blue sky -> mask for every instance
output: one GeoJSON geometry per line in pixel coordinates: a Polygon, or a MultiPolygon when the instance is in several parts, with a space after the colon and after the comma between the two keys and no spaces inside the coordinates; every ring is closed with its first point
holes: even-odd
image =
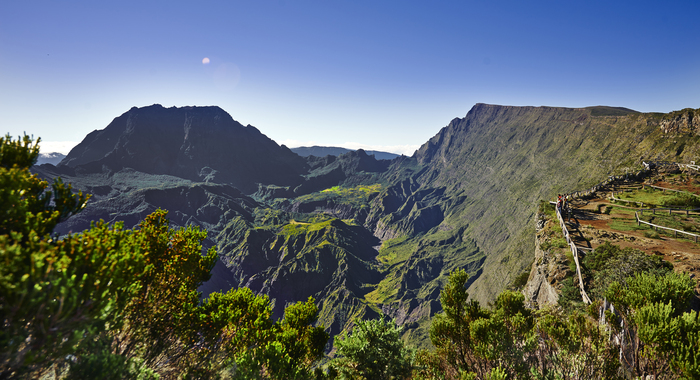
{"type": "Polygon", "coordinates": [[[0,110],[4,132],[15,136],[25,132],[42,137],[45,151],[64,150],[93,130],[100,129],[133,106],[160,104],[165,106],[218,105],[243,124],[252,124],[277,142],[291,147],[308,144],[371,148],[409,154],[456,117],[463,117],[475,103],[514,105],[580,107],[596,105],[622,106],[641,111],[667,112],[689,107],[700,109],[700,1],[456,1],[452,2],[332,0],[316,1],[131,1],[97,2],[25,0],[0,2],[0,110]]]}

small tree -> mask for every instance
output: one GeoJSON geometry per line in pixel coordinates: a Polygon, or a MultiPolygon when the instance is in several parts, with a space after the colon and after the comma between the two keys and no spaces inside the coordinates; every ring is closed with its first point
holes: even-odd
{"type": "Polygon", "coordinates": [[[657,378],[685,376],[691,378],[696,378],[700,376],[700,323],[695,312],[685,312],[696,283],[686,275],[671,272],[663,276],[645,273],[641,273],[628,280],[626,286],[618,282],[612,282],[606,293],[606,297],[616,307],[617,315],[608,313],[607,317],[616,331],[622,343],[620,348],[622,361],[627,370],[638,376],[652,375],[657,378]]]}
{"type": "Polygon", "coordinates": [[[514,378],[521,378],[529,372],[531,353],[535,349],[536,339],[533,329],[534,321],[531,311],[525,307],[523,293],[505,290],[496,299],[493,310],[487,313],[487,317],[480,318],[472,322],[469,329],[474,351],[480,363],[475,369],[479,375],[485,376],[497,369],[497,373],[505,373],[514,378]]]}
{"type": "Polygon", "coordinates": [[[446,374],[450,378],[459,378],[460,373],[467,373],[476,371],[486,373],[486,369],[474,350],[474,345],[470,330],[472,323],[479,319],[489,317],[488,311],[482,308],[478,302],[474,300],[468,301],[469,295],[466,290],[466,283],[469,276],[463,269],[458,269],[450,274],[447,286],[440,292],[440,299],[443,311],[434,316],[430,328],[430,338],[436,349],[434,353],[422,352],[420,357],[424,364],[432,363],[428,369],[436,374],[441,373],[446,374]]]}
{"type": "Polygon", "coordinates": [[[341,378],[348,379],[400,379],[407,378],[411,373],[414,354],[413,350],[405,345],[400,336],[402,328],[397,326],[395,322],[381,318],[367,321],[357,320],[351,334],[345,333],[335,339],[338,357],[331,363],[332,368],[338,372],[341,378]]]}

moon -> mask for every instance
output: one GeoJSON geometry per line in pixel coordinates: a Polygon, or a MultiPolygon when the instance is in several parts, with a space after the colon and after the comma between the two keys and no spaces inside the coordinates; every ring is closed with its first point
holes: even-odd
{"type": "Polygon", "coordinates": [[[206,57],[202,59],[202,64],[206,65],[210,63],[210,59],[207,57],[206,57]]]}

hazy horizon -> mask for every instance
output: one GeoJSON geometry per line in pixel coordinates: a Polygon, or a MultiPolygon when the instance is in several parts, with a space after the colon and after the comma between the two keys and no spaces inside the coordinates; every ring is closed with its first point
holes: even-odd
{"type": "Polygon", "coordinates": [[[654,2],[588,2],[454,1],[437,3],[381,1],[215,1],[194,5],[188,2],[103,2],[38,0],[30,2],[0,2],[0,107],[6,131],[15,136],[25,131],[48,142],[78,142],[92,130],[101,129],[130,108],[158,104],[165,106],[218,105],[243,125],[251,124],[281,145],[304,144],[371,147],[376,150],[406,152],[427,141],[455,117],[463,117],[475,103],[524,106],[580,107],[605,105],[658,113],[700,106],[700,54],[700,27],[691,17],[700,13],[700,2],[685,0],[661,4],[654,2]]]}

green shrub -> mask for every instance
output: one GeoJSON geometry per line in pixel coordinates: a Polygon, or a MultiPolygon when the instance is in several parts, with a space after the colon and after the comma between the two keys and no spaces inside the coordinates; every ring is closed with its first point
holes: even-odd
{"type": "Polygon", "coordinates": [[[573,304],[582,301],[580,290],[578,286],[578,282],[575,275],[566,278],[562,283],[561,293],[558,301],[560,306],[565,307],[569,307],[573,304]]]}
{"type": "Polygon", "coordinates": [[[528,270],[521,273],[515,277],[508,288],[515,290],[519,290],[523,288],[526,284],[529,278],[530,272],[529,270],[528,270]]]}
{"type": "Polygon", "coordinates": [[[648,255],[644,252],[633,248],[616,249],[610,249],[615,252],[611,255],[601,260],[601,264],[595,272],[593,276],[590,293],[601,297],[603,293],[612,282],[618,282],[625,285],[629,278],[638,274],[645,273],[662,276],[672,271],[672,264],[655,255],[648,255]]]}
{"type": "Polygon", "coordinates": [[[648,238],[656,239],[660,239],[660,236],[658,232],[654,230],[649,230],[644,232],[644,236],[648,238]]]}
{"type": "Polygon", "coordinates": [[[664,207],[685,207],[696,208],[700,207],[700,198],[690,193],[683,192],[681,193],[677,193],[673,196],[664,200],[662,203],[664,207]]]}
{"type": "Polygon", "coordinates": [[[569,246],[568,245],[565,238],[553,238],[552,240],[551,238],[551,243],[554,247],[561,248],[566,248],[569,246]]]}
{"type": "Polygon", "coordinates": [[[586,255],[582,261],[584,266],[591,270],[595,271],[600,269],[604,267],[609,260],[617,256],[622,251],[619,247],[610,243],[609,241],[605,241],[604,243],[599,246],[593,251],[586,255]]]}
{"type": "Polygon", "coordinates": [[[396,325],[395,321],[389,321],[382,318],[367,321],[357,320],[351,334],[345,333],[335,339],[334,344],[337,349],[338,357],[331,362],[331,367],[344,378],[388,379],[405,378],[411,374],[414,355],[413,349],[407,347],[401,339],[402,328],[396,325]]]}

